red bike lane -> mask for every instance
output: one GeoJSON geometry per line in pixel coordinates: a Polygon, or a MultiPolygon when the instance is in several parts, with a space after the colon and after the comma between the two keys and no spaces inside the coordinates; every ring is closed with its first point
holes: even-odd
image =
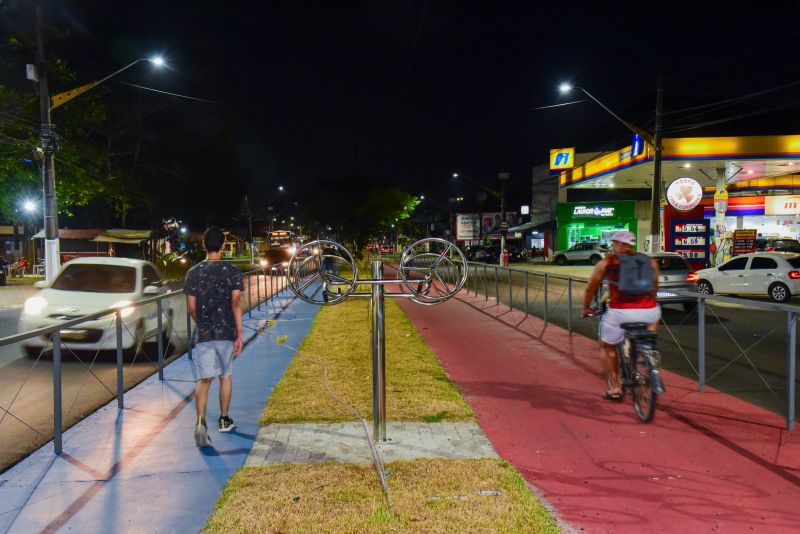
{"type": "Polygon", "coordinates": [[[605,386],[595,341],[551,325],[545,327],[542,320],[464,294],[436,307],[399,303],[445,367],[450,378],[459,387],[500,456],[512,463],[527,481],[554,507],[557,515],[569,525],[587,532],[800,532],[800,442],[797,431],[786,431],[782,417],[708,388],[699,394],[696,383],[665,371],[667,391],[651,424],[638,423],[629,399],[624,403],[611,403],[600,398],[605,386]]]}

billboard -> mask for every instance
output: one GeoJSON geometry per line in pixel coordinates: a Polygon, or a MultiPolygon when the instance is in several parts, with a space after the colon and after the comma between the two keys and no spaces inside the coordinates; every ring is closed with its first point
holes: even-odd
{"type": "Polygon", "coordinates": [[[779,195],[777,196],[768,196],[764,197],[765,201],[765,215],[800,215],[800,195],[779,195]]]}
{"type": "MultiPolygon", "coordinates": [[[[483,235],[500,234],[503,226],[500,212],[489,212],[487,213],[483,213],[481,217],[481,230],[483,235]]],[[[517,219],[517,212],[512,212],[508,211],[506,214],[506,222],[508,223],[507,227],[514,226],[517,219]]]]}
{"type": "Polygon", "coordinates": [[[574,148],[559,148],[559,149],[550,149],[550,171],[560,171],[574,168],[574,148]]]}
{"type": "Polygon", "coordinates": [[[480,238],[480,231],[481,219],[480,214],[474,213],[469,213],[465,214],[456,214],[456,240],[460,241],[471,240],[476,240],[480,238]]]}

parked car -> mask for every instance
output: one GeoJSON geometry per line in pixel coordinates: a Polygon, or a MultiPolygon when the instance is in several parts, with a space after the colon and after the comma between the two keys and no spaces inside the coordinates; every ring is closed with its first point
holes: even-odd
{"type": "Polygon", "coordinates": [[[723,294],[766,295],[776,302],[787,302],[792,295],[800,293],[800,255],[780,252],[758,252],[738,256],[717,267],[697,271],[697,286],[700,294],[723,294]]]}
{"type": "Polygon", "coordinates": [[[570,263],[582,261],[587,261],[594,265],[600,261],[610,249],[605,243],[599,242],[586,242],[579,243],[566,250],[556,251],[554,254],[554,262],[558,265],[566,265],[570,263]]]}
{"type": "Polygon", "coordinates": [[[762,252],[785,252],[800,253],[800,241],[794,238],[774,237],[767,238],[761,238],[757,240],[757,251],[762,252]]]}
{"type": "MultiPolygon", "coordinates": [[[[499,264],[500,258],[500,247],[498,243],[493,245],[482,245],[471,247],[465,252],[465,256],[468,261],[480,262],[490,264],[499,264]]],[[[521,251],[513,247],[507,248],[509,255],[509,262],[516,262],[525,261],[521,251]]]]}
{"type": "MultiPolygon", "coordinates": [[[[63,265],[50,287],[39,281],[36,286],[42,288],[38,293],[26,300],[19,321],[19,331],[23,332],[54,325],[107,309],[120,308],[123,321],[122,338],[123,349],[136,351],[147,338],[156,341],[157,325],[156,304],[132,307],[132,303],[164,293],[166,289],[158,269],[151,263],[141,260],[111,257],[86,257],[75,259],[63,265]]],[[[72,350],[105,350],[116,349],[116,332],[112,322],[115,316],[109,315],[61,331],[62,342],[72,350]]],[[[28,355],[34,357],[51,344],[48,335],[26,340],[23,346],[28,355]]],[[[164,331],[169,333],[173,312],[167,299],[162,303],[164,331]]]]}
{"type": "MultiPolygon", "coordinates": [[[[681,304],[686,313],[694,310],[696,306],[696,298],[679,295],[677,291],[694,293],[698,291],[695,283],[697,275],[688,263],[680,254],[668,252],[660,252],[658,253],[645,253],[657,262],[660,272],[657,294],[657,302],[661,304],[681,304]]],[[[604,291],[607,291],[607,279],[604,283],[604,291]]]]}

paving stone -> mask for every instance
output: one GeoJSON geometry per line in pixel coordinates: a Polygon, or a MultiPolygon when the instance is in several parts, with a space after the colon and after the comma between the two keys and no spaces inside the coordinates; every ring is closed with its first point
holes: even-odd
{"type": "MultiPolygon", "coordinates": [[[[274,424],[260,428],[256,442],[247,459],[247,466],[254,466],[278,463],[316,463],[324,461],[334,461],[344,463],[368,463],[372,461],[371,452],[365,437],[362,424],[358,422],[348,423],[330,423],[274,424]]],[[[375,444],[384,462],[422,458],[499,458],[488,439],[476,423],[415,423],[387,423],[387,441],[375,444]]]]}

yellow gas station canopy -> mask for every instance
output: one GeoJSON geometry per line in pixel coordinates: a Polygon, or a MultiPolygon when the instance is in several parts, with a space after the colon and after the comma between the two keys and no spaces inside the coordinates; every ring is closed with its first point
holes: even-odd
{"type": "MultiPolygon", "coordinates": [[[[681,177],[692,177],[704,186],[713,186],[717,176],[717,169],[724,169],[727,184],[737,184],[751,181],[755,187],[762,186],[768,188],[787,181],[794,182],[790,175],[800,172],[800,135],[784,135],[780,136],[754,136],[698,138],[667,138],[663,140],[662,161],[662,178],[665,184],[681,177]]],[[[647,144],[642,154],[631,158],[631,147],[604,154],[579,166],[561,173],[559,183],[561,188],[650,188],[652,184],[654,151],[651,145],[647,144]]]]}

